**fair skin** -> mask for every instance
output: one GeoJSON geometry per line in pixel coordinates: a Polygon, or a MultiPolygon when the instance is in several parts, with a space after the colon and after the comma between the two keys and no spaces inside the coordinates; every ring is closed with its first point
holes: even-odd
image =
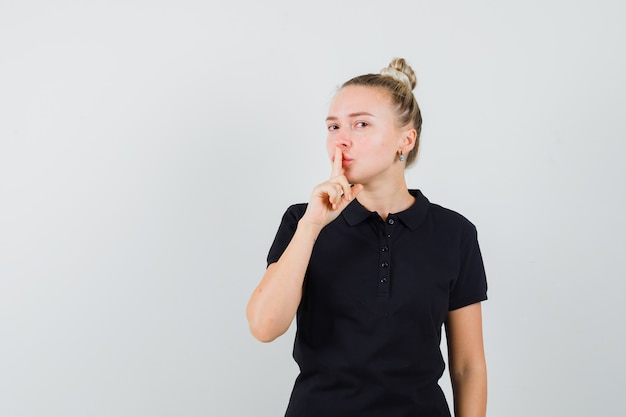
{"type": "Polygon", "coordinates": [[[483,345],[481,303],[476,303],[465,307],[449,312],[445,325],[448,348],[449,371],[453,390],[454,406],[454,416],[459,417],[482,417],[486,416],[487,392],[487,371],[483,345]]]}
{"type": "MultiPolygon", "coordinates": [[[[246,312],[251,332],[259,341],[270,342],[286,332],[294,319],[301,300],[304,278],[316,238],[324,227],[338,216],[352,200],[358,197],[359,203],[371,211],[375,211],[384,219],[391,213],[401,212],[413,205],[414,199],[409,193],[404,174],[404,163],[397,159],[401,151],[405,156],[415,146],[417,133],[413,126],[397,126],[394,110],[387,92],[375,88],[359,86],[347,86],[339,91],[331,104],[327,121],[327,148],[332,167],[330,178],[313,189],[305,214],[300,220],[293,238],[278,262],[269,265],[251,297],[246,312]]],[[[450,373],[453,386],[455,417],[484,417],[486,412],[486,368],[483,346],[481,309],[479,303],[450,312],[446,322],[450,373]]]]}

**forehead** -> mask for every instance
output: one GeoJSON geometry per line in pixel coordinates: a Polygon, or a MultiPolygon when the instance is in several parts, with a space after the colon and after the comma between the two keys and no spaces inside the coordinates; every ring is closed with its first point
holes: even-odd
{"type": "Polygon", "coordinates": [[[339,117],[354,113],[365,112],[381,116],[386,113],[391,113],[391,101],[387,92],[377,87],[355,86],[347,86],[338,91],[330,105],[329,112],[329,116],[339,117]]]}

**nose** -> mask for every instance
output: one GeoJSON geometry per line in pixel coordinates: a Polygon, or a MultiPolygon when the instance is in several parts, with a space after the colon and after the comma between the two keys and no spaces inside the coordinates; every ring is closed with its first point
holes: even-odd
{"type": "Polygon", "coordinates": [[[348,134],[344,131],[343,131],[338,132],[335,136],[335,144],[337,147],[344,148],[348,148],[351,144],[351,140],[348,134]]]}

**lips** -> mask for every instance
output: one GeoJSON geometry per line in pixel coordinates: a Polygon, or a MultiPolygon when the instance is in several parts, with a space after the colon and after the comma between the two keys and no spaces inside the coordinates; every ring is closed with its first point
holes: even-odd
{"type": "MultiPolygon", "coordinates": [[[[353,159],[349,157],[344,154],[342,154],[342,167],[344,167],[352,163],[353,161],[353,159]]],[[[334,163],[335,159],[333,155],[331,158],[331,163],[334,163]]]]}

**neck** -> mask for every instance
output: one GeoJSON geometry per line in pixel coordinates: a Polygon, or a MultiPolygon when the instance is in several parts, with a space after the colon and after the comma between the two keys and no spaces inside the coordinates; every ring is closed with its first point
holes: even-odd
{"type": "Polygon", "coordinates": [[[384,221],[390,213],[397,213],[406,210],[414,203],[415,199],[409,192],[403,176],[401,180],[394,184],[387,183],[379,186],[369,185],[365,185],[363,191],[360,192],[357,198],[360,204],[371,211],[376,211],[384,221]]]}

